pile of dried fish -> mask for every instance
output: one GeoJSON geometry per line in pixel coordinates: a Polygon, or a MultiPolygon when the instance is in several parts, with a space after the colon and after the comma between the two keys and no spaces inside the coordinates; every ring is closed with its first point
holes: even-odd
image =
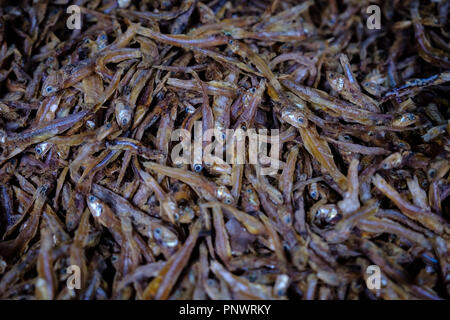
{"type": "Polygon", "coordinates": [[[450,167],[450,46],[449,1],[263,0],[143,0],[76,0],[1,0],[0,11],[0,299],[447,299],[450,293],[449,171],[450,167]],[[265,165],[261,154],[256,163],[232,161],[202,161],[190,164],[176,163],[171,156],[179,142],[172,141],[172,133],[181,128],[192,134],[196,123],[201,121],[203,133],[212,128],[223,134],[228,130],[279,129],[279,170],[269,175],[260,174],[265,165]],[[380,8],[381,29],[368,28],[368,6],[375,4],[380,8]],[[68,19],[80,20],[80,28],[71,28],[68,19]],[[65,10],[75,4],[72,16],[65,10]]]}

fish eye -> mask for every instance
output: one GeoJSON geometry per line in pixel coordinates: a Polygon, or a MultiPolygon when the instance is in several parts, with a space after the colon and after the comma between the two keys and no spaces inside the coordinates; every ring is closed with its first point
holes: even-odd
{"type": "Polygon", "coordinates": [[[233,201],[229,198],[227,198],[224,200],[225,204],[231,204],[232,202],[233,201]]]}
{"type": "Polygon", "coordinates": [[[128,118],[123,118],[122,121],[122,125],[124,125],[128,124],[129,120],[128,118]]]}
{"type": "Polygon", "coordinates": [[[84,39],[84,43],[87,43],[85,44],[89,43],[90,39],[89,38],[85,38],[87,39],[84,39]]]}
{"type": "Polygon", "coordinates": [[[256,91],[256,90],[253,86],[251,89],[250,87],[250,92],[253,93],[257,92],[256,91]]]}
{"type": "Polygon", "coordinates": [[[332,71],[331,73],[330,71],[329,76],[331,79],[335,77],[335,75],[332,71]]]}
{"type": "Polygon", "coordinates": [[[233,44],[233,40],[229,40],[228,42],[231,46],[233,44]]]}
{"type": "Polygon", "coordinates": [[[305,120],[301,117],[298,117],[297,120],[299,123],[303,123],[304,121],[305,120]]]}
{"type": "Polygon", "coordinates": [[[94,202],[96,199],[96,197],[92,195],[90,195],[88,199],[89,199],[90,202],[94,202]]]}
{"type": "Polygon", "coordinates": [[[104,34],[100,36],[101,41],[102,40],[106,40],[107,38],[105,34],[104,34]]]}
{"type": "Polygon", "coordinates": [[[288,215],[287,217],[284,218],[286,219],[284,219],[286,223],[289,223],[287,224],[291,223],[291,219],[288,215]]]}
{"type": "Polygon", "coordinates": [[[161,235],[161,229],[159,228],[157,228],[154,230],[155,234],[159,235],[160,233],[161,235]]]}
{"type": "Polygon", "coordinates": [[[383,166],[384,169],[388,169],[389,167],[388,163],[384,163],[383,166]]]}
{"type": "Polygon", "coordinates": [[[311,197],[314,198],[317,196],[317,192],[315,191],[311,191],[313,192],[310,192],[311,197]]]}
{"type": "Polygon", "coordinates": [[[50,93],[55,89],[51,86],[47,86],[45,89],[47,93],[50,93]]]}
{"type": "Polygon", "coordinates": [[[247,189],[248,194],[249,193],[252,193],[252,189],[248,188],[250,189],[247,189]]]}
{"type": "Polygon", "coordinates": [[[111,128],[111,123],[107,123],[106,126],[107,129],[111,128]]]}
{"type": "Polygon", "coordinates": [[[202,165],[198,164],[195,164],[194,167],[194,171],[199,172],[202,170],[202,165]]]}
{"type": "Polygon", "coordinates": [[[428,172],[429,176],[432,178],[434,178],[436,175],[436,170],[434,169],[430,169],[428,172]]]}

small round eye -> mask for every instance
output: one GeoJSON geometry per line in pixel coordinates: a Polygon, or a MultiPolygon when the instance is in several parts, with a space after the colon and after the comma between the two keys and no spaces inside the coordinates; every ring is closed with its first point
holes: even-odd
{"type": "Polygon", "coordinates": [[[288,215],[287,218],[286,216],[284,220],[286,224],[287,222],[288,224],[291,223],[291,219],[288,215]]]}
{"type": "Polygon", "coordinates": [[[299,123],[303,123],[304,121],[305,120],[301,117],[298,117],[297,120],[299,123]]]}
{"type": "Polygon", "coordinates": [[[349,141],[350,140],[350,136],[346,135],[343,136],[344,140],[349,141]]]}
{"type": "Polygon", "coordinates": [[[159,228],[157,228],[154,230],[155,234],[159,234],[157,235],[161,234],[161,229],[159,228]]]}
{"type": "Polygon", "coordinates": [[[384,163],[383,166],[384,169],[388,169],[389,168],[389,164],[388,163],[384,163]]]}
{"type": "Polygon", "coordinates": [[[40,147],[36,147],[35,150],[37,154],[41,154],[42,153],[42,149],[40,147]]]}
{"type": "Polygon", "coordinates": [[[107,129],[111,128],[112,124],[111,126],[111,123],[107,123],[106,126],[107,129]]]}
{"type": "Polygon", "coordinates": [[[428,176],[429,174],[430,178],[434,178],[436,175],[436,171],[435,169],[430,169],[428,172],[428,176]]]}
{"type": "Polygon", "coordinates": [[[224,204],[231,204],[232,202],[233,201],[229,198],[226,198],[224,202],[226,203],[224,204]]]}
{"type": "Polygon", "coordinates": [[[45,90],[46,90],[47,93],[50,93],[54,91],[54,88],[51,86],[47,86],[45,90]]]}
{"type": "Polygon", "coordinates": [[[254,274],[249,275],[249,278],[248,278],[250,282],[255,282],[257,280],[257,276],[254,274]]]}
{"type": "Polygon", "coordinates": [[[90,40],[91,39],[88,38],[84,39],[84,43],[86,43],[86,44],[90,42],[90,40]]]}
{"type": "Polygon", "coordinates": [[[310,195],[313,199],[314,198],[317,196],[317,192],[316,191],[312,191],[311,193],[310,191],[310,195]]]}
{"type": "Polygon", "coordinates": [[[247,189],[248,194],[249,193],[252,193],[253,192],[252,189],[248,188],[250,189],[247,189]]]}
{"type": "Polygon", "coordinates": [[[251,89],[250,87],[250,92],[253,93],[257,92],[256,91],[256,88],[252,87],[251,89]]]}
{"type": "Polygon", "coordinates": [[[89,199],[90,202],[94,202],[96,199],[96,197],[92,195],[90,195],[88,199],[89,199]]]}
{"type": "Polygon", "coordinates": [[[127,125],[129,121],[129,119],[127,118],[123,118],[122,121],[122,125],[127,125]]]}
{"type": "Polygon", "coordinates": [[[108,37],[104,34],[102,35],[101,35],[100,39],[102,40],[106,40],[107,38],[108,37]]]}
{"type": "Polygon", "coordinates": [[[202,165],[198,164],[195,164],[194,167],[194,171],[199,172],[203,169],[202,165]]]}
{"type": "Polygon", "coordinates": [[[228,43],[231,45],[234,43],[233,40],[229,40],[228,43]]]}
{"type": "Polygon", "coordinates": [[[174,218],[177,222],[180,218],[180,217],[178,213],[176,213],[174,214],[174,218]]]}
{"type": "Polygon", "coordinates": [[[332,80],[335,76],[336,75],[332,72],[331,73],[330,71],[329,76],[332,80]]]}
{"type": "Polygon", "coordinates": [[[91,120],[87,120],[86,123],[86,127],[89,129],[94,129],[96,125],[95,126],[95,122],[91,120]]]}

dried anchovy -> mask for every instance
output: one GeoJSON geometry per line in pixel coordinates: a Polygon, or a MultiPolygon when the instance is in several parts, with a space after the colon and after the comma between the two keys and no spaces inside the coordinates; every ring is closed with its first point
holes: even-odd
{"type": "MultiPolygon", "coordinates": [[[[448,299],[450,295],[450,96],[450,30],[448,21],[449,1],[410,0],[406,1],[280,1],[276,0],[236,1],[179,0],[163,1],[20,1],[0,0],[0,299],[448,299]],[[260,172],[274,155],[251,154],[246,147],[243,155],[236,152],[225,162],[213,157],[188,164],[176,163],[171,156],[176,147],[171,134],[180,128],[194,134],[196,121],[202,122],[202,134],[215,128],[223,138],[228,130],[279,129],[279,169],[266,176],[260,172]],[[381,30],[371,30],[366,26],[368,5],[378,5],[383,11],[381,30]],[[72,4],[79,6],[82,17],[80,29],[68,29],[66,10],[72,4]],[[381,288],[369,287],[367,269],[373,264],[380,268],[381,288]],[[68,286],[73,266],[81,272],[79,287],[68,286]],[[238,161],[256,156],[257,164],[238,161]]],[[[209,147],[203,140],[199,147],[209,147]]]]}

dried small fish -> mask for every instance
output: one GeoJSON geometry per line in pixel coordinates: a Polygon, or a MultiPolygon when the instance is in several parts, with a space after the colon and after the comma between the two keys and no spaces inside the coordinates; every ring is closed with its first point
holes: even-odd
{"type": "Polygon", "coordinates": [[[383,9],[382,30],[366,29],[368,1],[159,0],[41,1],[1,1],[0,10],[0,299],[78,299],[82,300],[127,299],[293,299],[447,299],[450,294],[450,131],[448,90],[450,81],[450,34],[448,28],[449,1],[371,1],[383,9]],[[79,6],[82,16],[80,28],[68,31],[67,8],[71,5],[79,6]],[[374,264],[380,268],[381,289],[370,289],[367,269],[374,264]],[[66,286],[72,267],[80,267],[80,289],[66,286]]]}

